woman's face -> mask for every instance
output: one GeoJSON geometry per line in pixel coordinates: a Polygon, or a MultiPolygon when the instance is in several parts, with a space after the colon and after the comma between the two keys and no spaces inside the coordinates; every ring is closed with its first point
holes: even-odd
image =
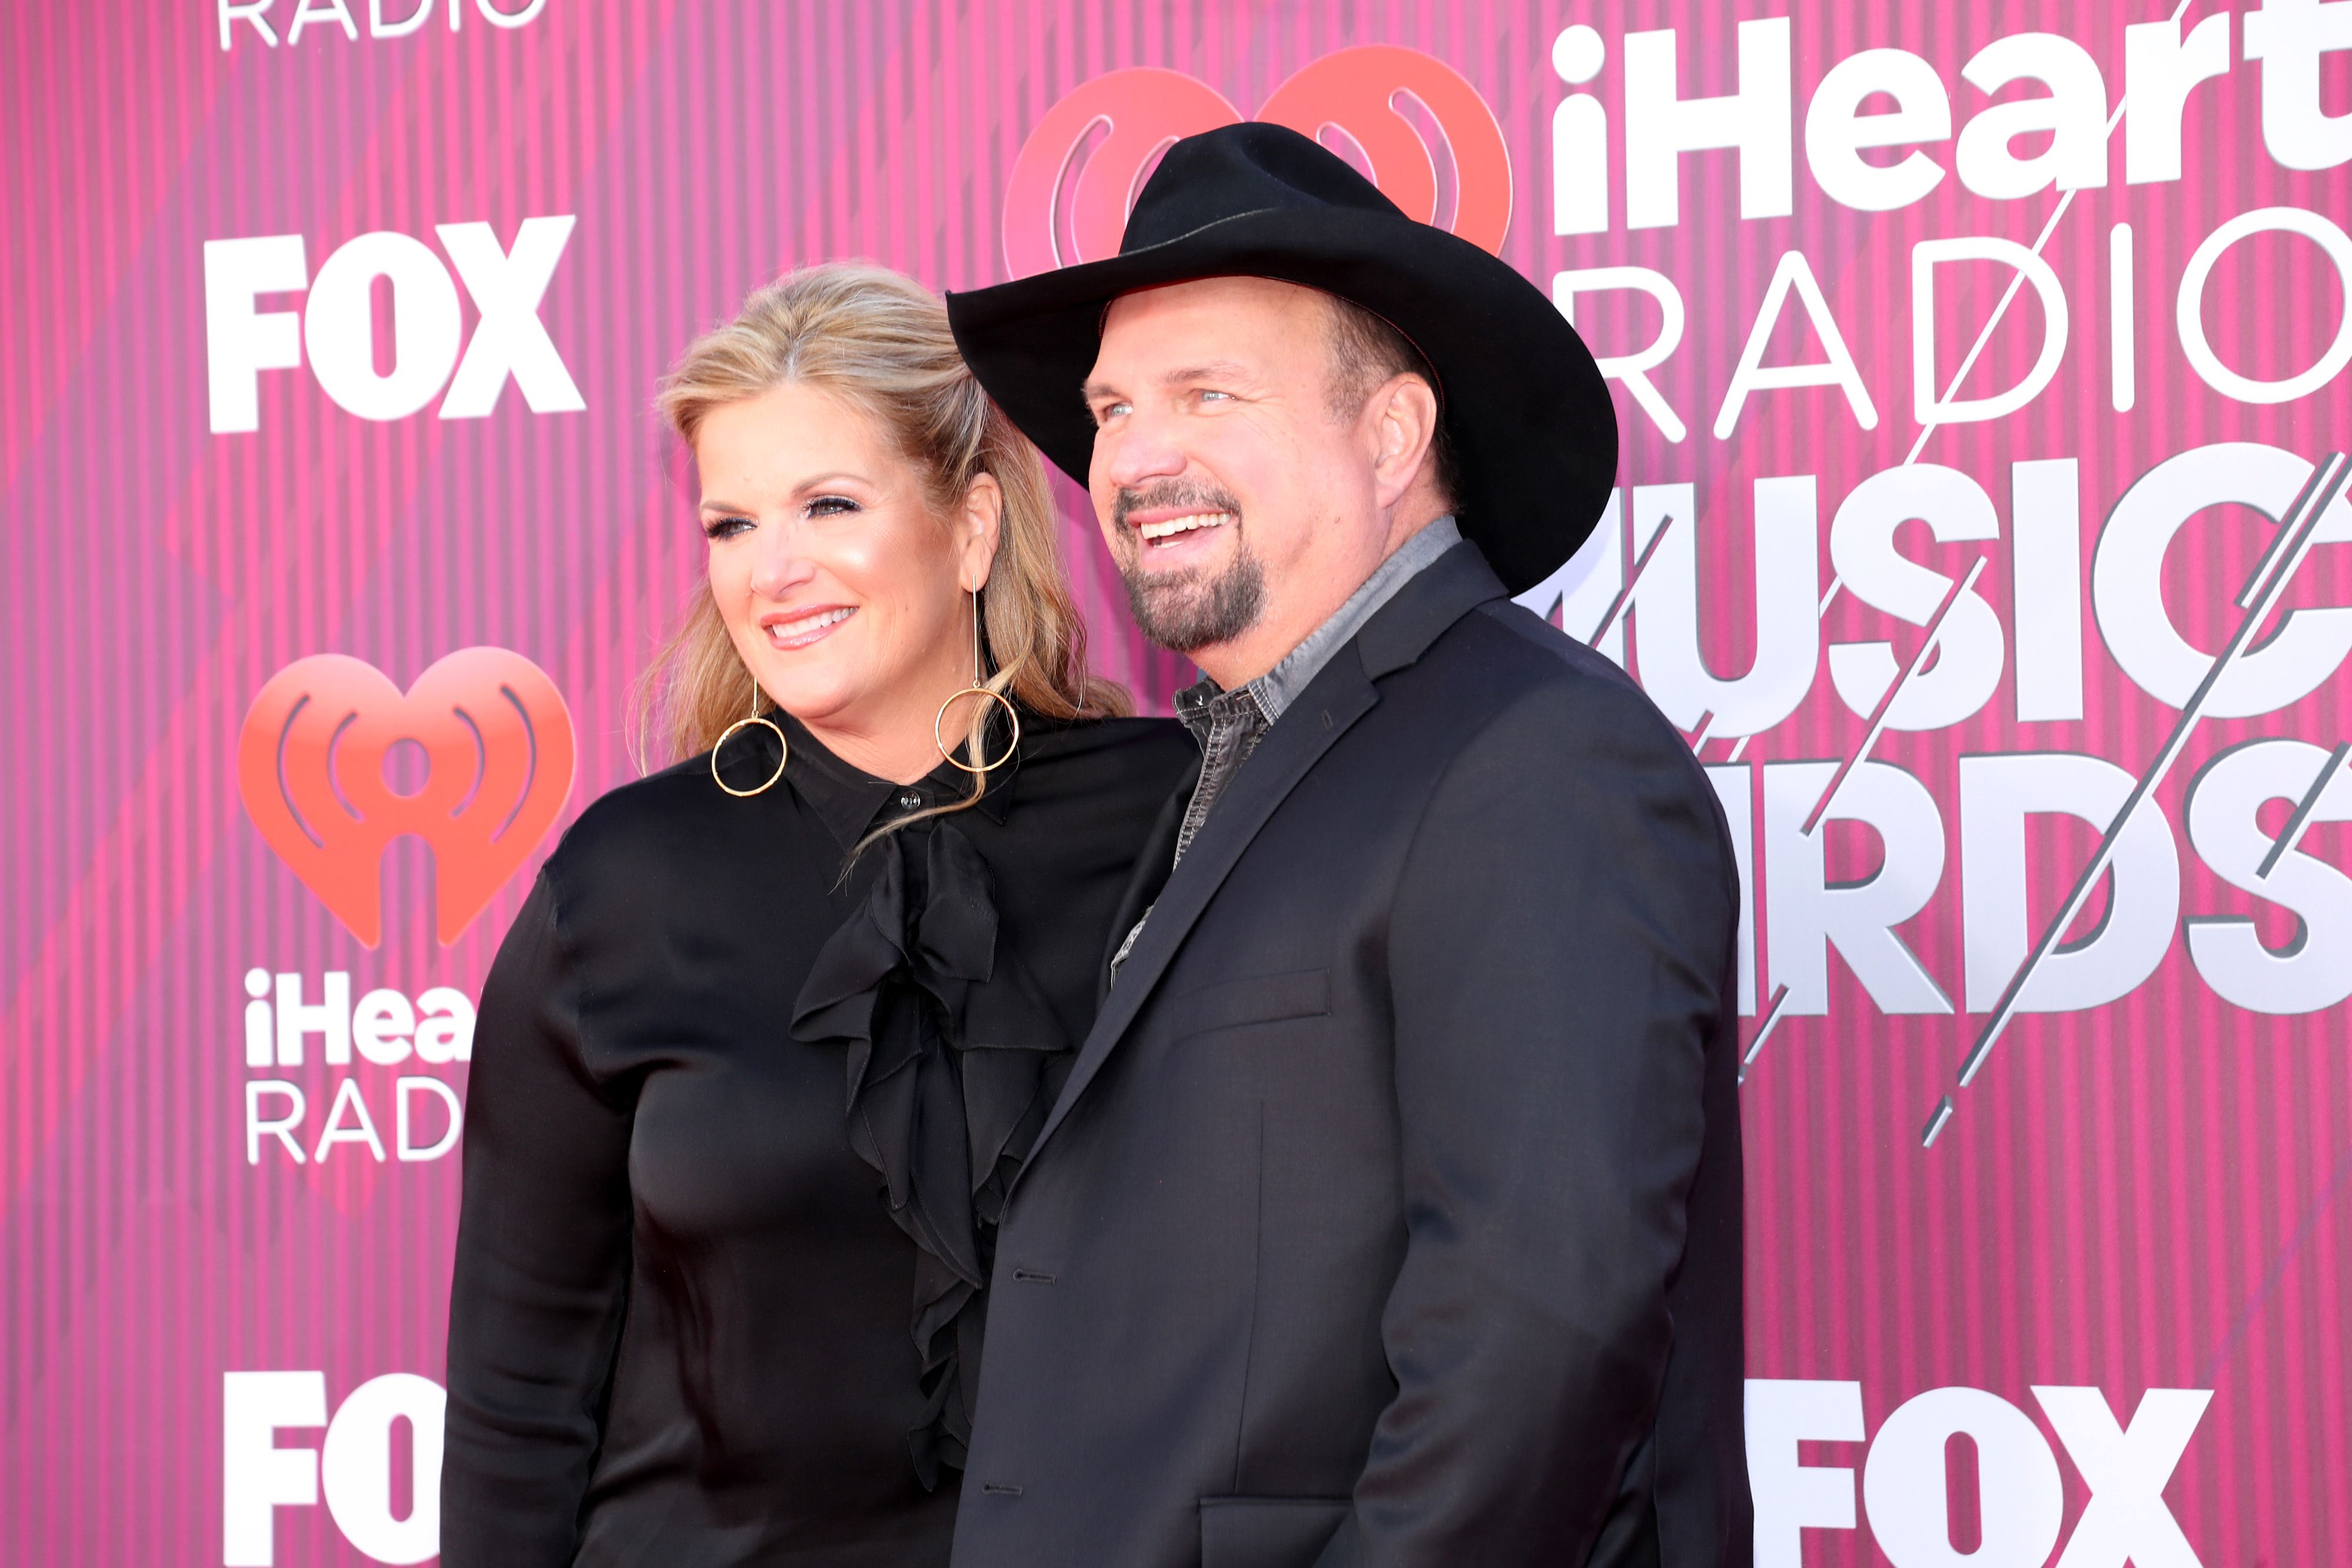
{"type": "Polygon", "coordinates": [[[954,515],[942,517],[927,504],[919,476],[868,416],[822,389],[790,383],[709,412],[696,442],[711,592],[739,653],[773,700],[847,758],[875,772],[928,771],[932,720],[940,703],[971,680],[971,591],[986,582],[997,537],[1002,497],[993,479],[982,475],[954,515]]]}

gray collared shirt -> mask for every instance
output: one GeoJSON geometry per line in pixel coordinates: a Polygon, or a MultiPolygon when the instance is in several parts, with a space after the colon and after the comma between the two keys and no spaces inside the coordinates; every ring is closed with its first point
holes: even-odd
{"type": "MultiPolygon", "coordinates": [[[[1462,540],[1456,523],[1449,514],[1424,526],[1391,553],[1330,617],[1262,675],[1230,692],[1207,676],[1175,695],[1175,713],[1203,749],[1202,771],[1179,831],[1174,859],[1179,863],[1221,795],[1266,733],[1332,658],[1408,581],[1462,540]]],[[[1151,912],[1147,908],[1110,963],[1113,975],[1130,952],[1151,912]]]]}

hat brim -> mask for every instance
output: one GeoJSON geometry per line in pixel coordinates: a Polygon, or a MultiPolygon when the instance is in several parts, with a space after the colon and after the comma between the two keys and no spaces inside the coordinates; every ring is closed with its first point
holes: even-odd
{"type": "Polygon", "coordinates": [[[1573,329],[1538,288],[1498,257],[1439,228],[1371,211],[1265,209],[1221,219],[1159,245],[946,298],[956,340],[982,386],[1049,460],[1083,485],[1087,482],[1095,424],[1079,392],[1097,359],[1103,310],[1119,294],[1211,276],[1255,276],[1298,284],[1347,298],[1384,318],[1414,344],[1436,372],[1445,423],[1457,457],[1456,521],[1514,594],[1545,580],[1581,545],[1607,505],[1615,476],[1618,440],[1613,406],[1601,372],[1573,329]]]}

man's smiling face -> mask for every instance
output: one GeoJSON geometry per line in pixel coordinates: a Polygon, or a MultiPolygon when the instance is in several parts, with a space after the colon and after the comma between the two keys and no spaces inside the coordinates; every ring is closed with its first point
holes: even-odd
{"type": "Polygon", "coordinates": [[[1303,287],[1254,277],[1211,277],[1123,295],[1108,310],[1098,355],[1084,392],[1097,426],[1089,487],[1098,519],[1144,632],[1160,644],[1188,653],[1224,685],[1255,677],[1307,636],[1380,564],[1389,547],[1379,473],[1382,435],[1370,408],[1361,418],[1344,418],[1332,410],[1331,304],[1326,296],[1303,287]]]}

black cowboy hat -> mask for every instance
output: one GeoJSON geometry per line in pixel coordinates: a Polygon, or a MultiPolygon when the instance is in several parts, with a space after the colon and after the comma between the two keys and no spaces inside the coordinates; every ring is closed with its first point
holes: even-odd
{"type": "Polygon", "coordinates": [[[1612,400],[1591,355],[1559,309],[1512,267],[1472,243],[1410,218],[1342,160],[1298,132],[1267,122],[1241,122],[1175,141],[1141,193],[1129,219],[1118,256],[947,297],[955,340],[982,384],[1051,461],[1082,484],[1087,481],[1095,426],[1079,392],[1096,360],[1104,310],[1121,293],[1209,276],[1255,276],[1307,286],[1355,302],[1391,323],[1419,350],[1436,376],[1444,423],[1457,459],[1456,521],[1515,594],[1542,580],[1577,550],[1605,507],[1614,481],[1618,436],[1612,400]]]}

